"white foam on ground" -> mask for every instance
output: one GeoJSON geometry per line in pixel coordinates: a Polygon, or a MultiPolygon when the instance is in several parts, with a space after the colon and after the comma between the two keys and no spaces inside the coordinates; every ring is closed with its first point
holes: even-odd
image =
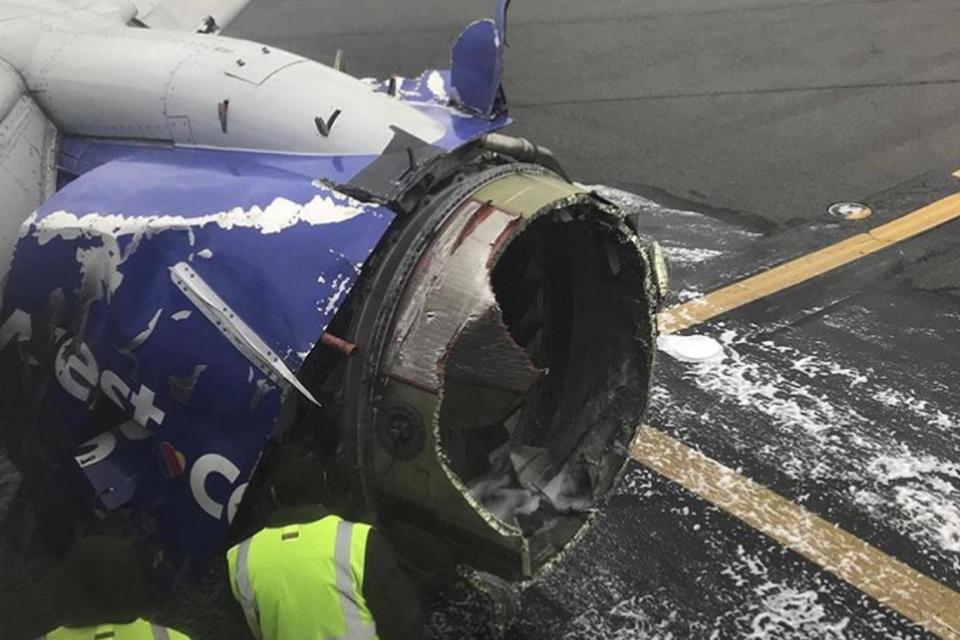
{"type": "Polygon", "coordinates": [[[719,362],[723,360],[724,354],[723,346],[716,340],[708,336],[697,335],[687,336],[663,334],[658,337],[657,346],[659,350],[682,362],[693,363],[719,362]]]}
{"type": "MultiPolygon", "coordinates": [[[[579,613],[556,634],[536,634],[532,637],[593,638],[600,640],[704,638],[722,640],[726,638],[830,639],[851,637],[850,605],[841,598],[847,587],[829,575],[800,564],[793,570],[785,570],[781,547],[763,542],[759,548],[745,549],[742,543],[731,549],[730,533],[715,526],[724,519],[717,507],[707,507],[705,513],[692,511],[680,503],[672,510],[678,526],[697,533],[703,545],[714,553],[724,553],[722,561],[692,562],[678,571],[642,583],[639,595],[631,571],[620,572],[620,565],[606,560],[588,564],[585,572],[582,558],[571,566],[561,564],[552,568],[537,587],[554,606],[579,613]],[[705,610],[690,602],[684,590],[671,583],[675,579],[677,584],[699,583],[712,590],[708,599],[721,607],[705,610]],[[720,575],[705,575],[718,570],[720,575]]],[[[663,505],[664,500],[674,502],[673,488],[664,496],[664,484],[655,473],[638,465],[628,472],[618,492],[663,505]]],[[[628,564],[638,561],[631,554],[655,552],[656,543],[638,541],[634,547],[622,548],[616,557],[628,564]]],[[[857,615],[858,633],[889,630],[885,618],[872,619],[857,615]]],[[[670,562],[658,565],[656,558],[644,558],[656,570],[669,570],[670,562]]],[[[902,637],[892,631],[883,637],[902,637]]]]}
{"type": "Polygon", "coordinates": [[[899,450],[875,457],[867,467],[867,474],[881,491],[864,490],[857,496],[860,501],[870,504],[874,510],[899,518],[907,517],[916,526],[922,527],[935,536],[941,549],[960,555],[960,465],[931,455],[917,455],[904,445],[899,450]],[[883,501],[891,491],[894,498],[892,504],[883,501]]]}
{"type": "Polygon", "coordinates": [[[650,610],[656,611],[652,595],[629,597],[617,603],[607,611],[601,611],[592,606],[574,620],[562,637],[563,640],[579,640],[585,638],[595,638],[605,640],[667,640],[679,637],[669,630],[676,622],[678,612],[672,611],[665,617],[657,613],[651,615],[650,610]]]}
{"type": "Polygon", "coordinates": [[[685,247],[662,244],[663,252],[669,263],[690,264],[699,264],[713,259],[724,254],[722,251],[710,249],[685,247]]]}
{"type": "Polygon", "coordinates": [[[820,595],[816,591],[810,590],[800,591],[790,587],[774,583],[766,583],[756,590],[762,594],[760,609],[750,622],[750,633],[744,637],[750,640],[765,640],[771,638],[846,638],[844,631],[849,624],[849,617],[835,622],[828,621],[826,608],[819,602],[820,595]]]}
{"type": "Polygon", "coordinates": [[[726,356],[722,359],[695,364],[686,370],[683,377],[716,399],[718,411],[692,407],[683,396],[661,385],[654,386],[652,398],[665,425],[693,425],[721,433],[717,437],[738,450],[751,452],[759,461],[799,481],[810,478],[845,495],[867,517],[893,529],[940,556],[956,571],[960,571],[960,466],[939,453],[938,442],[955,442],[960,426],[958,407],[937,406],[910,388],[894,388],[882,371],[862,370],[843,361],[843,355],[827,356],[812,350],[806,353],[772,340],[756,341],[751,334],[725,331],[720,338],[726,356]],[[727,424],[716,417],[724,407],[733,406],[740,421],[764,426],[763,430],[742,430],[742,424],[727,424]],[[881,413],[886,417],[882,424],[866,416],[881,413]],[[904,432],[917,434],[908,438],[909,446],[902,441],[904,432]]]}

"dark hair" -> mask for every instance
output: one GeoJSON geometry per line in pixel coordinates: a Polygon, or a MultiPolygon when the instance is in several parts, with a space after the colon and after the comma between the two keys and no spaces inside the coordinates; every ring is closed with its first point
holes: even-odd
{"type": "Polygon", "coordinates": [[[305,443],[286,443],[279,445],[270,455],[270,481],[276,500],[280,505],[291,506],[320,503],[325,499],[326,477],[321,458],[305,443]]]}
{"type": "Polygon", "coordinates": [[[66,617],[65,625],[75,627],[112,623],[120,624],[130,622],[146,613],[147,601],[143,572],[132,542],[116,536],[95,535],[81,539],[71,549],[60,570],[61,590],[66,601],[63,605],[66,617]]]}

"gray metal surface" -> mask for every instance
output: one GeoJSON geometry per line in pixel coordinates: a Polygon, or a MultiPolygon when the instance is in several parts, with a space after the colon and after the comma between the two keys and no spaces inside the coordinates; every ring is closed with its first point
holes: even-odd
{"type": "Polygon", "coordinates": [[[19,75],[0,59],[0,191],[4,196],[0,211],[0,281],[5,276],[12,257],[13,247],[23,221],[54,191],[56,183],[55,154],[58,136],[57,130],[27,94],[19,75]]]}
{"type": "Polygon", "coordinates": [[[393,138],[392,125],[433,143],[445,132],[441,124],[405,104],[378,92],[352,77],[302,57],[256,43],[196,33],[127,27],[124,13],[99,13],[72,2],[56,3],[50,0],[34,13],[22,16],[17,5],[0,4],[0,56],[19,72],[35,100],[60,129],[77,135],[170,143],[187,146],[279,151],[298,153],[379,154],[393,138]],[[337,111],[336,126],[325,132],[317,132],[316,117],[328,122],[337,111]]]}

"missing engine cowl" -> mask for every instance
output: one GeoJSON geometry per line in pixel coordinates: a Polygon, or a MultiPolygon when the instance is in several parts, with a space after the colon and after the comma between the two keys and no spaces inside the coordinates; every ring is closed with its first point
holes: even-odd
{"type": "Polygon", "coordinates": [[[357,459],[366,484],[365,494],[385,524],[412,525],[446,546],[454,560],[512,579],[531,577],[583,529],[595,507],[611,490],[626,459],[629,442],[646,406],[653,352],[658,286],[653,247],[639,240],[617,208],[541,170],[499,168],[438,198],[432,212],[434,223],[424,225],[397,256],[398,266],[384,264],[384,282],[372,288],[388,298],[368,304],[383,338],[367,372],[372,400],[369,427],[362,413],[357,421],[357,459]]]}
{"type": "Polygon", "coordinates": [[[552,526],[559,517],[584,515],[609,491],[624,460],[631,435],[646,405],[651,329],[645,281],[646,269],[640,253],[600,211],[581,202],[542,213],[513,236],[490,270],[489,279],[497,304],[490,312],[470,322],[454,343],[447,361],[439,423],[442,446],[453,469],[480,503],[503,523],[516,527],[528,538],[552,526]],[[476,333],[487,347],[470,348],[476,333]],[[484,378],[462,373],[484,371],[484,378]],[[506,380],[519,380],[525,384],[505,385],[506,380]]]}

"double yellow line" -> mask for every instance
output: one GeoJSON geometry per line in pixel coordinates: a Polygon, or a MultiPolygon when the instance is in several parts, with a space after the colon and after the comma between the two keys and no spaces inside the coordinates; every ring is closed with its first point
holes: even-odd
{"type": "MultiPolygon", "coordinates": [[[[932,633],[950,640],[960,640],[960,593],[930,578],[807,510],[696,451],[661,431],[645,426],[640,429],[631,449],[633,458],[705,500],[801,555],[932,633]]],[[[672,333],[690,328],[735,309],[806,281],[861,258],[923,233],[960,217],[960,194],[954,194],[893,221],[712,292],[700,298],[665,310],[660,317],[661,332],[672,333]]]]}

